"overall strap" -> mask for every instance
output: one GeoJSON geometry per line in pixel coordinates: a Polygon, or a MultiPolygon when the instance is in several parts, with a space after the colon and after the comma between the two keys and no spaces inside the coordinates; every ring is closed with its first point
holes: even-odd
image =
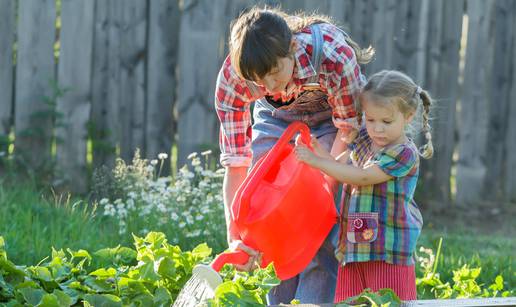
{"type": "Polygon", "coordinates": [[[320,29],[319,24],[312,24],[310,26],[312,38],[312,53],[311,62],[313,67],[316,72],[314,76],[310,77],[309,83],[318,83],[318,78],[321,64],[322,60],[323,50],[323,38],[322,33],[320,29]]]}

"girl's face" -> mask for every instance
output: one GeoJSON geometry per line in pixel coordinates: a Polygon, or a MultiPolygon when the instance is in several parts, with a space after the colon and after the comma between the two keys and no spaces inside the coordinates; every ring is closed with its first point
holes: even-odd
{"type": "Polygon", "coordinates": [[[395,103],[384,103],[375,101],[366,95],[362,95],[360,99],[365,119],[366,129],[374,144],[380,147],[384,147],[388,145],[396,144],[404,142],[406,138],[405,133],[405,126],[412,120],[413,116],[412,114],[407,116],[403,114],[395,103]]]}
{"type": "Polygon", "coordinates": [[[292,77],[295,62],[293,58],[289,57],[279,58],[277,67],[270,72],[262,78],[254,82],[258,85],[265,87],[267,91],[271,94],[277,94],[282,92],[286,90],[287,85],[290,81],[292,77]]]}

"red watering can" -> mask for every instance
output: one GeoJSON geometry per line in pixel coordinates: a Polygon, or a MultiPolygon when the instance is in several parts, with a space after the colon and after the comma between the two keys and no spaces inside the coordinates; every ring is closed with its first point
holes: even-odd
{"type": "MultiPolygon", "coordinates": [[[[310,144],[310,129],[302,122],[294,122],[287,128],[274,147],[263,157],[257,163],[238,190],[231,208],[232,217],[244,244],[263,253],[262,268],[273,262],[278,276],[282,281],[301,273],[315,255],[337,220],[337,215],[331,190],[321,172],[297,160],[290,140],[300,131],[304,144],[310,144]]],[[[217,272],[225,263],[236,264],[245,264],[249,257],[243,250],[219,255],[210,266],[217,272]]]]}

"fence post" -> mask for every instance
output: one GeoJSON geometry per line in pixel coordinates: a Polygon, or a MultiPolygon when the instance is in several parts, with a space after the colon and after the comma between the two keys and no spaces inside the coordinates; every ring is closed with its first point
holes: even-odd
{"type": "Polygon", "coordinates": [[[487,170],[486,159],[488,158],[487,149],[487,140],[490,105],[489,96],[489,84],[491,63],[494,50],[491,34],[493,1],[467,0],[468,29],[466,54],[464,71],[463,92],[461,100],[461,110],[459,114],[459,118],[461,125],[458,131],[459,136],[456,186],[457,184],[457,196],[456,200],[458,204],[466,204],[476,202],[484,197],[484,186],[487,170]],[[484,61],[484,65],[477,64],[484,61]]]}
{"type": "Polygon", "coordinates": [[[32,169],[40,169],[48,165],[51,161],[51,143],[55,103],[52,98],[51,82],[55,80],[55,70],[54,49],[56,10],[54,0],[43,0],[39,1],[25,0],[19,0],[18,44],[16,70],[15,133],[16,133],[15,148],[18,157],[32,169]]]}
{"type": "MultiPolygon", "coordinates": [[[[492,19],[493,25],[492,32],[489,34],[493,36],[493,48],[492,65],[488,66],[490,70],[491,77],[488,84],[490,91],[489,101],[491,110],[489,114],[489,128],[487,138],[487,145],[488,155],[486,160],[487,170],[485,181],[486,193],[493,200],[500,200],[507,199],[511,191],[505,191],[506,181],[506,177],[508,173],[514,172],[514,169],[508,169],[506,166],[506,160],[515,153],[507,151],[508,123],[515,118],[509,118],[510,105],[515,103],[510,100],[511,84],[511,73],[514,61],[512,40],[516,31],[513,27],[514,11],[513,1],[500,0],[494,2],[492,19]]],[[[508,142],[515,142],[514,138],[508,142]]]]}
{"type": "Polygon", "coordinates": [[[86,162],[88,130],[87,132],[87,123],[89,119],[91,106],[91,74],[92,62],[94,1],[84,1],[62,0],[62,25],[60,35],[60,51],[58,69],[58,80],[57,85],[65,91],[63,96],[57,98],[57,113],[64,115],[56,121],[56,139],[57,143],[56,164],[59,178],[64,180],[64,184],[73,191],[83,193],[87,191],[88,175],[86,162]]]}
{"type": "MultiPolygon", "coordinates": [[[[145,139],[147,152],[146,156],[151,159],[155,159],[160,152],[170,154],[176,127],[177,117],[173,112],[176,97],[177,77],[175,73],[178,60],[178,52],[180,17],[180,12],[177,0],[159,0],[157,1],[149,1],[149,23],[147,81],[147,86],[146,90],[147,100],[146,134],[145,139]]],[[[163,172],[167,174],[170,170],[168,162],[163,172]]]]}
{"type": "Polygon", "coordinates": [[[512,85],[509,86],[510,90],[510,95],[508,99],[509,109],[507,113],[508,115],[508,122],[506,142],[506,158],[507,164],[505,167],[506,172],[505,185],[505,200],[512,202],[516,202],[516,171],[516,153],[516,100],[516,31],[513,30],[516,28],[516,2],[511,2],[512,6],[510,10],[512,17],[512,27],[510,24],[512,31],[511,43],[512,45],[512,58],[511,56],[512,64],[512,85]]]}
{"type": "Polygon", "coordinates": [[[7,155],[8,149],[8,136],[10,132],[12,123],[12,115],[13,93],[12,89],[13,83],[13,49],[15,29],[15,3],[12,1],[3,2],[0,12],[0,155],[7,155]]]}
{"type": "Polygon", "coordinates": [[[437,28],[430,27],[427,43],[428,50],[425,87],[434,96],[436,104],[433,108],[432,118],[435,118],[431,122],[433,130],[434,155],[431,159],[422,161],[422,193],[425,199],[436,201],[431,207],[442,208],[448,205],[451,200],[451,194],[450,181],[452,161],[455,144],[454,138],[456,125],[455,117],[456,111],[456,102],[459,96],[459,85],[458,81],[459,73],[459,55],[462,27],[463,9],[464,5],[463,1],[431,1],[429,11],[430,15],[429,22],[437,28]],[[443,18],[441,22],[434,18],[443,18]]]}
{"type": "Polygon", "coordinates": [[[119,108],[121,124],[120,139],[120,157],[127,161],[132,159],[136,148],[140,148],[142,156],[146,156],[145,139],[146,113],[147,111],[145,91],[146,82],[145,77],[145,70],[147,58],[146,50],[147,36],[147,2],[138,0],[123,0],[118,8],[121,14],[120,24],[121,28],[119,33],[120,37],[121,46],[119,55],[120,59],[120,92],[119,108]]]}

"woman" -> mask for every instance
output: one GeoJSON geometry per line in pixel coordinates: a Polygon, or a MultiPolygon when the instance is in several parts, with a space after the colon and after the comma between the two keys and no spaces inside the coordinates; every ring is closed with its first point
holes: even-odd
{"type": "MultiPolygon", "coordinates": [[[[229,209],[237,189],[246,177],[249,167],[273,146],[284,130],[292,122],[298,120],[305,122],[322,145],[335,154],[341,152],[346,145],[344,139],[356,124],[354,103],[365,81],[358,64],[367,63],[375,53],[371,48],[363,50],[325,16],[289,15],[277,9],[254,7],[233,21],[229,41],[230,53],[224,62],[218,76],[215,95],[215,106],[221,125],[219,142],[221,150],[220,162],[226,169],[224,181],[224,196],[228,241],[232,247],[243,250],[251,256],[248,263],[237,268],[248,271],[260,256],[258,252],[244,245],[234,228],[229,209]],[[251,103],[254,103],[253,118],[255,123],[251,123],[251,103]]],[[[328,238],[308,267],[298,276],[283,282],[269,293],[269,304],[289,303],[294,298],[304,303],[332,303],[334,294],[337,266],[331,242],[328,238]]]]}

